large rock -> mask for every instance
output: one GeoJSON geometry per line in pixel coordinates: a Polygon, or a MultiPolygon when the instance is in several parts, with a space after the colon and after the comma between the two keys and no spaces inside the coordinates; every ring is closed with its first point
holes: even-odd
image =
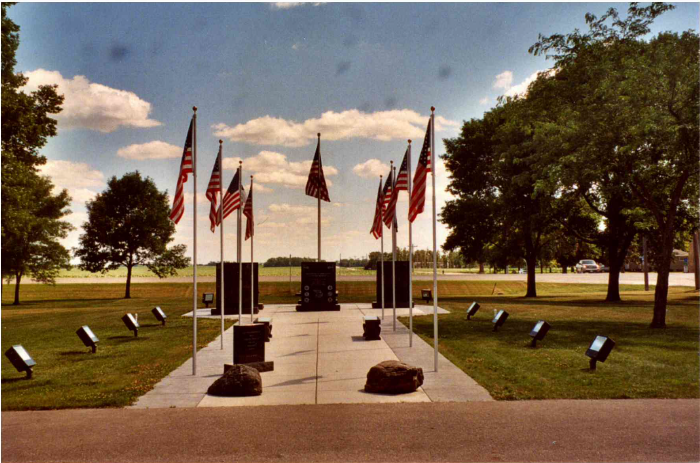
{"type": "Polygon", "coordinates": [[[408,393],[414,391],[423,384],[424,377],[422,368],[414,367],[402,362],[391,360],[389,361],[384,361],[371,368],[367,375],[367,380],[365,386],[365,392],[394,393],[408,393]]]}
{"type": "Polygon", "coordinates": [[[262,394],[262,380],[259,372],[255,369],[245,365],[237,365],[232,367],[220,378],[215,381],[208,389],[207,393],[211,395],[240,397],[247,396],[257,396],[262,394]]]}

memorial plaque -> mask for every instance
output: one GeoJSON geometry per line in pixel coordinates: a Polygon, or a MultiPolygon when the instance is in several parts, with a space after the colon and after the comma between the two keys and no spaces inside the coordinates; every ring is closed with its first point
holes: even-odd
{"type": "Polygon", "coordinates": [[[251,324],[249,325],[234,325],[234,364],[242,364],[258,362],[265,362],[265,339],[267,338],[268,330],[264,324],[251,324]]]}
{"type": "MultiPolygon", "coordinates": [[[[225,278],[224,291],[225,306],[224,315],[236,315],[240,312],[238,308],[239,300],[239,263],[224,263],[224,280],[225,278]]],[[[241,313],[246,314],[250,314],[251,304],[251,263],[242,263],[243,276],[242,280],[243,286],[243,291],[242,298],[243,304],[241,313]]],[[[221,281],[220,264],[216,265],[216,307],[211,309],[211,315],[221,315],[221,281]]],[[[258,263],[254,263],[253,270],[254,300],[255,314],[264,307],[259,302],[258,267],[258,263]]]]}
{"type": "MultiPolygon", "coordinates": [[[[397,308],[409,308],[409,288],[410,270],[408,261],[396,261],[395,264],[396,282],[397,280],[396,290],[397,308]]],[[[391,261],[384,261],[384,270],[386,274],[384,281],[384,308],[393,307],[393,295],[392,284],[393,278],[391,261]]],[[[381,308],[381,287],[382,269],[381,262],[378,261],[376,279],[376,302],[372,303],[373,308],[381,308]]]]}
{"type": "Polygon", "coordinates": [[[296,308],[297,311],[331,311],[340,310],[340,306],[337,302],[336,283],[336,266],[335,262],[302,262],[301,267],[302,272],[301,281],[301,298],[296,308]]]}

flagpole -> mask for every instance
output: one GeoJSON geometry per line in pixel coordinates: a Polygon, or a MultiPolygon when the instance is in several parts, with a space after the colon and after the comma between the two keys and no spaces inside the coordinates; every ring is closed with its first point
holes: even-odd
{"type": "MultiPolygon", "coordinates": [[[[393,323],[393,331],[396,331],[396,275],[395,271],[396,251],[396,222],[395,217],[396,213],[394,205],[394,217],[392,220],[392,228],[391,226],[392,234],[392,289],[393,323]]],[[[396,187],[396,168],[392,165],[392,196],[397,194],[396,187]]],[[[391,201],[394,201],[393,196],[391,201]]]]}
{"type": "MultiPolygon", "coordinates": [[[[321,200],[320,189],[320,182],[319,180],[317,190],[318,218],[318,262],[321,262],[321,200]]],[[[320,180],[321,172],[321,167],[322,165],[320,155],[320,141],[321,133],[317,133],[318,139],[319,163],[318,176],[320,180]]]]}
{"type": "Polygon", "coordinates": [[[197,226],[196,222],[197,216],[197,164],[197,159],[196,155],[197,151],[196,136],[197,107],[193,106],[193,138],[192,142],[193,160],[193,265],[193,324],[193,376],[196,375],[197,357],[197,226]]]}
{"type": "Polygon", "coordinates": [[[238,323],[242,326],[242,235],[241,237],[242,229],[242,208],[244,207],[244,203],[242,183],[242,161],[239,161],[239,198],[240,198],[237,217],[238,217],[237,232],[238,252],[239,274],[239,302],[238,306],[239,312],[239,318],[238,323]]]}
{"type": "MultiPolygon", "coordinates": [[[[382,320],[384,320],[385,316],[385,304],[384,283],[385,275],[383,263],[384,263],[384,251],[383,228],[384,226],[383,221],[384,199],[382,194],[380,210],[380,229],[381,233],[380,248],[381,279],[381,298],[382,320]]],[[[383,192],[383,184],[382,175],[380,175],[380,181],[381,189],[383,192]]]]}
{"type": "Polygon", "coordinates": [[[220,233],[220,285],[219,290],[221,314],[220,313],[221,321],[221,350],[224,350],[224,314],[225,310],[224,297],[224,290],[225,286],[224,281],[224,232],[223,209],[223,174],[222,145],[223,141],[219,140],[220,147],[219,152],[219,161],[218,159],[220,175],[219,197],[221,201],[221,205],[219,211],[220,233]]]}
{"type": "Polygon", "coordinates": [[[436,181],[435,177],[436,163],[436,159],[434,145],[434,138],[435,130],[434,115],[435,107],[431,107],[431,163],[432,185],[432,207],[433,215],[432,219],[433,235],[433,306],[434,312],[433,316],[434,328],[434,368],[436,373],[438,370],[438,327],[437,304],[438,297],[437,288],[437,263],[436,240],[436,194],[435,187],[436,181]]]}
{"type": "MultiPolygon", "coordinates": [[[[251,323],[253,323],[254,305],[254,253],[253,255],[254,249],[253,243],[254,241],[254,233],[251,229],[251,323]]],[[[251,180],[249,194],[250,195],[252,194],[253,186],[253,177],[251,174],[251,180]]],[[[248,217],[248,220],[253,221],[252,215],[253,217],[252,210],[253,204],[251,198],[251,217],[248,217]]]]}
{"type": "MultiPolygon", "coordinates": [[[[413,273],[412,254],[412,223],[409,218],[408,222],[409,250],[409,347],[412,347],[413,317],[412,277],[413,273]]],[[[412,192],[411,160],[411,141],[409,138],[408,143],[408,155],[407,159],[408,179],[408,189],[409,205],[412,192]]],[[[410,206],[409,208],[409,215],[410,213],[410,206]]]]}

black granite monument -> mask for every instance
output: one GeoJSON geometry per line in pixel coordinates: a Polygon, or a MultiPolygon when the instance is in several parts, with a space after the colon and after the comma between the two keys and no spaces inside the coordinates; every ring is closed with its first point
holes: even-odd
{"type": "MultiPolygon", "coordinates": [[[[237,315],[239,312],[238,308],[239,300],[239,263],[224,263],[224,278],[225,280],[224,291],[225,306],[224,315],[237,315]]],[[[251,304],[251,263],[242,263],[243,276],[242,280],[243,286],[242,302],[243,304],[241,312],[244,314],[250,314],[251,304]]],[[[216,307],[211,309],[211,315],[221,315],[221,283],[220,264],[216,265],[216,307]]],[[[254,282],[254,301],[255,313],[263,309],[263,304],[259,304],[258,263],[254,263],[253,269],[254,282]]]]}
{"type": "MultiPolygon", "coordinates": [[[[397,279],[396,292],[396,308],[409,308],[409,282],[410,274],[408,261],[396,261],[395,265],[396,281],[397,279]]],[[[384,261],[384,270],[386,274],[384,281],[384,307],[389,308],[393,307],[392,272],[392,261],[384,261]]],[[[381,263],[378,261],[376,279],[376,301],[372,305],[373,308],[381,308],[381,284],[382,272],[381,263]]]]}
{"type": "Polygon", "coordinates": [[[340,310],[340,306],[337,301],[336,280],[336,266],[335,262],[301,262],[301,291],[299,304],[296,308],[297,311],[336,311],[340,310]]]}

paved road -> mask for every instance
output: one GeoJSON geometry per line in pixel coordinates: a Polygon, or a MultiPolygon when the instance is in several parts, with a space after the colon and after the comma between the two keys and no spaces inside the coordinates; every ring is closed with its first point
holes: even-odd
{"type": "MultiPolygon", "coordinates": [[[[537,273],[536,282],[574,283],[607,284],[609,277],[607,273],[597,274],[583,274],[537,273]]],[[[488,281],[527,281],[527,275],[521,274],[477,274],[447,273],[438,275],[439,280],[488,281]]],[[[90,278],[56,278],[58,284],[125,283],[125,278],[105,277],[92,277],[90,278]]],[[[132,283],[188,283],[192,281],[192,277],[175,277],[164,279],[160,279],[156,277],[133,277],[132,283]]],[[[676,272],[671,272],[669,281],[671,286],[689,286],[694,287],[694,275],[676,272]]],[[[644,284],[644,274],[639,272],[627,272],[620,274],[620,284],[644,284]]],[[[376,281],[372,274],[362,276],[339,276],[338,281],[376,281]]],[[[289,281],[289,277],[261,276],[259,281],[289,281]]],[[[422,274],[413,276],[415,280],[432,280],[432,275],[422,274]]],[[[215,276],[197,278],[199,282],[215,282],[215,276]]],[[[649,282],[652,286],[656,283],[657,273],[649,273],[649,282]]],[[[296,282],[301,281],[299,276],[291,278],[296,282]]],[[[26,284],[34,284],[32,280],[27,280],[26,284]]]]}
{"type": "Polygon", "coordinates": [[[2,413],[2,462],[219,462],[247,462],[352,461],[356,462],[471,461],[700,461],[700,400],[624,400],[560,401],[323,405],[139,410],[129,409],[76,410],[2,413]]]}

